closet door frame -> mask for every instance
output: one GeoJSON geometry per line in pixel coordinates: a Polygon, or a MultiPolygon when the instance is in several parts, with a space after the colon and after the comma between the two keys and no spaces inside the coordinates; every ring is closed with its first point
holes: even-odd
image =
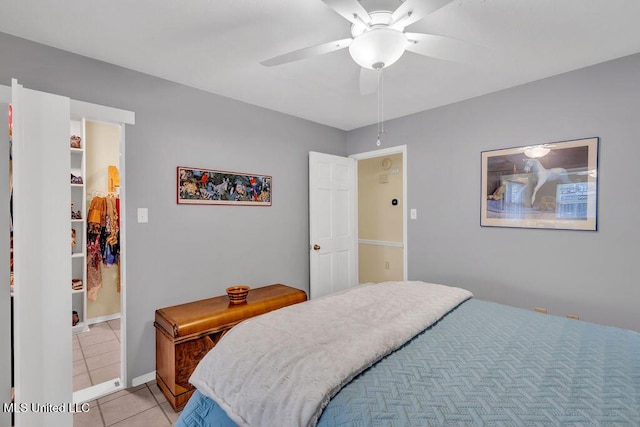
{"type": "MultiPolygon", "coordinates": [[[[77,391],[73,393],[73,403],[77,404],[92,400],[125,388],[128,383],[127,375],[126,342],[126,320],[127,316],[126,303],[127,286],[126,275],[126,211],[127,207],[126,194],[125,125],[135,125],[135,114],[129,111],[102,106],[71,99],[71,119],[76,120],[83,119],[87,122],[99,122],[118,126],[120,130],[119,153],[119,165],[120,185],[119,189],[120,207],[120,301],[121,322],[120,351],[120,377],[111,381],[77,391]]],[[[85,291],[85,305],[87,304],[85,291]]]]}

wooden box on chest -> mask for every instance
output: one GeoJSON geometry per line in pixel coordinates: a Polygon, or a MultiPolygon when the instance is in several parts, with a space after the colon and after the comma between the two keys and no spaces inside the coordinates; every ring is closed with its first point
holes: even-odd
{"type": "Polygon", "coordinates": [[[307,300],[306,292],[280,284],[276,284],[250,290],[245,304],[231,304],[226,295],[156,310],[154,325],[156,329],[156,377],[158,385],[175,411],[182,410],[194,391],[194,387],[188,381],[197,364],[228,330],[243,320],[307,300]]]}

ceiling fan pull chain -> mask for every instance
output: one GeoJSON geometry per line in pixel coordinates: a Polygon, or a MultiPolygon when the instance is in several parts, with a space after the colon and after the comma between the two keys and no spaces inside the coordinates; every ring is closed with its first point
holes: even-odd
{"type": "Polygon", "coordinates": [[[377,139],[376,143],[379,147],[380,143],[380,88],[378,85],[377,96],[377,106],[376,104],[377,110],[377,139]]]}
{"type": "Polygon", "coordinates": [[[381,68],[377,71],[381,73],[380,75],[378,90],[378,99],[377,108],[378,112],[377,121],[377,138],[376,145],[379,146],[381,145],[381,137],[384,132],[384,111],[383,100],[384,96],[383,79],[384,74],[383,73],[384,68],[381,68]]]}
{"type": "Polygon", "coordinates": [[[381,76],[380,75],[381,96],[381,101],[380,105],[381,113],[381,133],[384,133],[384,68],[380,70],[381,76]]]}

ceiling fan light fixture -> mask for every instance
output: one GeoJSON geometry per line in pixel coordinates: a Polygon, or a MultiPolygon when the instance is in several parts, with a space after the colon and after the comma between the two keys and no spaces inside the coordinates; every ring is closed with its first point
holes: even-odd
{"type": "Polygon", "coordinates": [[[391,65],[397,61],[403,54],[407,45],[407,40],[404,33],[390,28],[375,28],[354,38],[353,42],[349,45],[349,51],[354,61],[364,68],[378,70],[391,65]]]}

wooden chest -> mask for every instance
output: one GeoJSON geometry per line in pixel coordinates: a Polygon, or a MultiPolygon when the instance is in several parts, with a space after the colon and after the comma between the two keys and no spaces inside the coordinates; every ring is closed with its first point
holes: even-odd
{"type": "Polygon", "coordinates": [[[275,284],[250,290],[245,304],[231,304],[226,295],[156,310],[154,325],[156,329],[156,382],[175,411],[182,410],[194,391],[194,387],[187,381],[198,363],[229,329],[244,320],[273,310],[305,301],[307,297],[305,292],[282,284],[275,284]]]}

